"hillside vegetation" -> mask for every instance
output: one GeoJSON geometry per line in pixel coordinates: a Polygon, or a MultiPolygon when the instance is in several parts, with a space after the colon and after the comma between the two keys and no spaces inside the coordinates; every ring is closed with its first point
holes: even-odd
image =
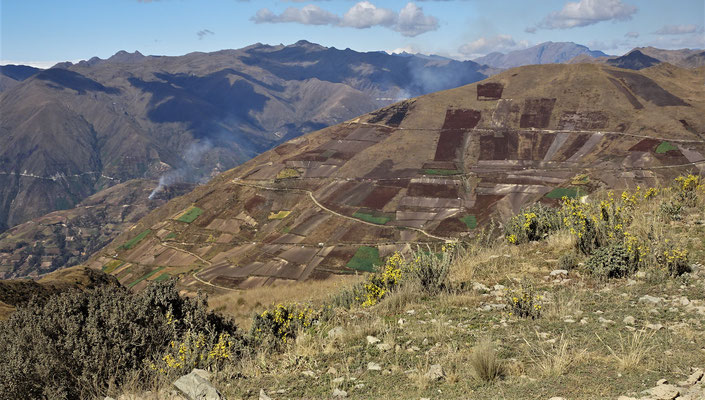
{"type": "MultiPolygon", "coordinates": [[[[558,397],[588,399],[616,398],[621,395],[639,396],[663,377],[674,383],[690,376],[692,367],[705,367],[705,193],[702,177],[690,175],[677,178],[670,187],[644,188],[621,192],[599,191],[581,199],[563,198],[556,208],[533,204],[501,225],[492,222],[472,239],[420,247],[406,253],[394,253],[361,281],[340,287],[322,286],[330,295],[313,301],[296,302],[316,289],[315,283],[285,303],[247,305],[254,315],[242,333],[220,315],[243,305],[248,292],[231,292],[210,302],[220,313],[206,312],[203,301],[178,299],[171,282],[155,283],[136,296],[122,290],[96,290],[66,294],[46,304],[23,307],[0,327],[0,346],[6,349],[0,356],[0,395],[26,392],[66,399],[77,393],[87,397],[133,393],[171,394],[170,382],[195,367],[210,369],[213,381],[226,398],[331,398],[501,398],[528,399],[558,397]],[[132,324],[134,336],[110,330],[121,321],[145,321],[132,324]],[[70,379],[61,380],[62,366],[81,366],[70,379]],[[84,339],[102,352],[86,354],[84,339]],[[86,320],[81,336],[71,322],[86,320]],[[88,330],[107,325],[99,336],[88,330]]],[[[705,387],[678,383],[682,395],[702,396],[705,387]]]]}

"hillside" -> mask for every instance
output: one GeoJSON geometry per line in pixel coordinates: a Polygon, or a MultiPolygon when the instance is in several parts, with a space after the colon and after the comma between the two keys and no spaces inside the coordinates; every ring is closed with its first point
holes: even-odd
{"type": "Polygon", "coordinates": [[[41,69],[29,66],[8,64],[0,66],[0,92],[4,91],[15,86],[21,82],[27,79],[42,70],[41,69]]]}
{"type": "Polygon", "coordinates": [[[486,78],[488,69],[475,63],[433,58],[396,56],[378,52],[365,53],[324,47],[304,41],[288,46],[253,45],[239,50],[226,50],[210,53],[192,53],[177,57],[144,56],[139,53],[120,52],[105,60],[95,58],[75,64],[63,63],[34,75],[0,93],[0,231],[52,211],[71,208],[87,197],[109,186],[135,178],[162,179],[166,182],[181,181],[196,182],[233,167],[286,140],[371,111],[398,99],[462,85],[486,78]]]}
{"type": "Polygon", "coordinates": [[[665,50],[652,47],[638,47],[619,57],[610,57],[606,56],[598,57],[591,57],[584,54],[579,55],[568,61],[568,63],[603,63],[623,68],[638,70],[652,66],[662,62],[668,63],[683,68],[697,68],[705,66],[705,51],[696,49],[665,50]]]}
{"type": "Polygon", "coordinates": [[[182,195],[193,189],[194,185],[183,183],[169,186],[150,199],[149,195],[159,184],[155,181],[135,179],[105,189],[85,199],[75,207],[67,210],[56,211],[16,226],[0,234],[0,279],[27,277],[35,277],[62,268],[80,264],[149,212],[174,197],[182,195]]]}
{"type": "Polygon", "coordinates": [[[578,56],[590,58],[603,57],[608,55],[600,51],[594,51],[585,46],[569,42],[552,42],[548,41],[531,47],[526,49],[512,51],[506,54],[498,52],[494,52],[482,57],[472,60],[478,63],[487,65],[498,68],[512,68],[526,65],[541,64],[564,63],[578,56]]]}
{"type": "Polygon", "coordinates": [[[705,123],[700,117],[705,109],[702,71],[686,70],[664,64],[637,72],[591,64],[524,66],[504,72],[479,83],[411,99],[288,142],[245,163],[148,215],[94,258],[89,265],[114,273],[121,282],[138,290],[157,280],[179,275],[182,288],[222,292],[234,289],[287,284],[300,280],[321,280],[334,275],[368,271],[382,258],[420,243],[434,243],[474,236],[477,228],[491,224],[492,219],[505,220],[527,204],[538,202],[554,204],[563,196],[578,197],[601,188],[649,187],[687,172],[704,172],[705,123]]]}

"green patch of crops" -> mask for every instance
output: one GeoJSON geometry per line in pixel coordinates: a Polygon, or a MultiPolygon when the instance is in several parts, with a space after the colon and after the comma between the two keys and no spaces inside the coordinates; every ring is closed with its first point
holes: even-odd
{"type": "Polygon", "coordinates": [[[125,262],[120,260],[113,260],[103,266],[102,269],[106,274],[110,274],[111,273],[124,264],[125,264],[125,262]]]}
{"type": "Polygon", "coordinates": [[[138,279],[128,285],[129,289],[133,287],[142,281],[154,275],[166,267],[160,267],[144,275],[138,279]]]}
{"type": "Polygon", "coordinates": [[[158,277],[154,279],[154,282],[158,282],[163,281],[169,279],[171,275],[167,273],[163,273],[158,277]]]}
{"type": "Polygon", "coordinates": [[[553,199],[560,199],[564,197],[571,198],[576,198],[585,194],[580,188],[555,188],[545,196],[548,198],[553,199]]]}
{"type": "Polygon", "coordinates": [[[174,232],[170,232],[165,238],[165,240],[173,239],[177,237],[177,234],[174,232]]]}
{"type": "Polygon", "coordinates": [[[451,175],[457,175],[461,174],[461,171],[456,170],[442,169],[423,169],[423,174],[430,175],[442,175],[446,176],[451,175]]]}
{"type": "Polygon", "coordinates": [[[195,207],[192,207],[185,213],[178,218],[177,221],[188,223],[192,222],[202,214],[203,214],[204,210],[194,206],[195,207]]]}
{"type": "Polygon", "coordinates": [[[356,211],[352,216],[361,220],[379,225],[383,225],[390,221],[391,217],[383,215],[381,216],[377,216],[359,211],[356,211]]]}
{"type": "Polygon", "coordinates": [[[269,216],[268,217],[269,220],[277,220],[286,218],[291,212],[292,211],[288,211],[282,210],[278,212],[277,213],[271,212],[269,216]]]}
{"type": "Polygon", "coordinates": [[[359,271],[371,272],[375,272],[375,265],[380,265],[381,261],[379,256],[379,252],[376,247],[362,246],[356,252],[350,261],[346,265],[348,268],[359,271]]]}
{"type": "Polygon", "coordinates": [[[657,147],[655,151],[658,154],[662,154],[672,150],[678,150],[678,148],[669,142],[665,141],[660,143],[657,147]]]}
{"type": "Polygon", "coordinates": [[[121,247],[126,250],[128,250],[132,248],[136,245],[148,235],[151,233],[151,229],[146,229],[146,230],[142,232],[138,235],[125,243],[121,247]]]}
{"type": "Polygon", "coordinates": [[[467,229],[473,229],[477,227],[477,220],[475,215],[467,215],[459,219],[469,228],[467,229]]]}

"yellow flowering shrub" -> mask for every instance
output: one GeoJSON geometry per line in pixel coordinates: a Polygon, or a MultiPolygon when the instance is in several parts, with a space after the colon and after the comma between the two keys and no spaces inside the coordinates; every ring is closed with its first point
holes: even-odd
{"type": "Polygon", "coordinates": [[[518,214],[511,218],[505,226],[505,239],[512,244],[517,244],[540,240],[545,238],[551,233],[561,228],[561,220],[556,210],[538,203],[523,210],[518,214]]]}
{"type": "Polygon", "coordinates": [[[543,296],[536,293],[533,287],[528,283],[525,280],[518,289],[506,289],[505,301],[509,310],[509,315],[521,318],[528,318],[535,319],[540,317],[543,308],[542,304],[543,296]]]}
{"type": "Polygon", "coordinates": [[[273,339],[275,343],[286,343],[290,340],[295,338],[299,329],[310,327],[318,321],[321,313],[306,305],[292,304],[278,304],[274,308],[266,310],[259,314],[255,315],[252,327],[251,332],[254,337],[262,340],[273,339]]]}

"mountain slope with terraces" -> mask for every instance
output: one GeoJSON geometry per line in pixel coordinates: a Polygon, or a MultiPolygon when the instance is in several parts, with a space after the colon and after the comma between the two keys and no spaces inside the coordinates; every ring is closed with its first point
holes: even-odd
{"type": "Polygon", "coordinates": [[[298,280],[325,279],[333,275],[368,271],[384,256],[419,244],[464,238],[494,220],[501,221],[531,202],[557,203],[562,196],[581,196],[601,188],[620,188],[655,185],[684,173],[705,174],[705,93],[702,71],[681,69],[664,63],[638,72],[595,64],[527,66],[509,70],[481,82],[408,100],[292,140],[214,178],[208,183],[152,212],[92,259],[90,265],[115,275],[124,284],[138,290],[155,281],[179,275],[182,289],[220,291],[284,284],[298,280]]]}

